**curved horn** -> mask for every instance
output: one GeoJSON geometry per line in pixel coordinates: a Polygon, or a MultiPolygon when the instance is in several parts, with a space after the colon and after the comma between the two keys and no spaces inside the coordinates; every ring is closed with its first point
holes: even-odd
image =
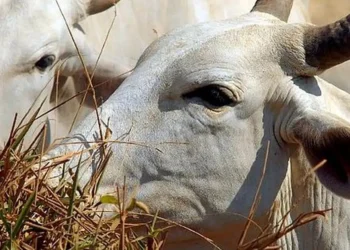
{"type": "Polygon", "coordinates": [[[293,0],[257,0],[251,12],[255,12],[256,11],[270,14],[278,18],[283,21],[287,22],[288,18],[290,14],[293,3],[293,0]]]}
{"type": "Polygon", "coordinates": [[[307,63],[311,66],[316,67],[320,71],[322,71],[344,62],[350,59],[350,14],[348,16],[332,24],[327,25],[322,27],[310,27],[305,30],[304,37],[305,58],[307,63]]]}
{"type": "Polygon", "coordinates": [[[86,18],[87,16],[99,13],[106,10],[119,2],[121,0],[56,0],[59,7],[64,15],[69,21],[70,24],[79,22],[80,21],[86,18]]]}
{"type": "Polygon", "coordinates": [[[111,7],[121,0],[90,0],[88,1],[87,2],[87,13],[88,15],[92,15],[103,11],[111,7]]]}

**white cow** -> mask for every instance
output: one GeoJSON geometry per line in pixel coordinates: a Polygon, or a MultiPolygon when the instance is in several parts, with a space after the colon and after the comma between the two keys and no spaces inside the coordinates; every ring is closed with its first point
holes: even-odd
{"type": "MultiPolygon", "coordinates": [[[[139,60],[134,71],[101,107],[102,119],[111,126],[112,138],[125,143],[111,143],[113,153],[100,183],[99,194],[115,191],[115,185],[122,185],[126,175],[128,185],[137,199],[146,203],[154,213],[159,209],[160,215],[193,228],[210,237],[224,249],[234,249],[245,224],[245,219],[252,205],[262,173],[268,142],[270,142],[266,172],[261,188],[259,203],[254,220],[263,228],[269,223],[274,223],[283,215],[287,214],[287,221],[292,221],[301,213],[333,207],[327,222],[320,220],[296,230],[281,240],[283,249],[325,250],[332,249],[350,249],[350,203],[345,198],[350,198],[350,105],[350,95],[317,77],[323,71],[350,59],[349,40],[350,16],[335,23],[322,27],[305,24],[285,24],[293,1],[261,0],[256,3],[253,12],[237,18],[198,24],[178,29],[162,37],[148,47],[139,60]],[[309,173],[311,168],[324,159],[328,160],[326,164],[315,172],[317,177],[309,173]],[[274,203],[274,213],[269,214],[274,203]]],[[[90,148],[83,156],[85,165],[80,171],[80,184],[84,185],[95,170],[95,163],[100,151],[93,149],[95,136],[99,131],[95,115],[91,113],[63,144],[49,153],[49,157],[90,148]]],[[[212,248],[194,235],[178,232],[168,237],[168,247],[174,249],[208,249],[212,248]]],[[[247,240],[255,236],[253,230],[248,233],[247,240]]],[[[75,157],[72,163],[73,167],[79,157],[75,157]]]]}
{"type": "MultiPolygon", "coordinates": [[[[128,71],[132,69],[145,48],[153,41],[162,35],[178,27],[205,21],[226,19],[241,15],[251,9],[254,4],[255,0],[187,0],[183,1],[163,0],[124,0],[119,3],[117,7],[87,19],[81,23],[88,39],[95,46],[98,51],[104,46],[102,58],[113,55],[128,71]],[[106,35],[112,25],[111,31],[105,45],[106,35]]],[[[329,1],[325,0],[296,0],[293,5],[289,22],[314,22],[320,24],[332,21],[350,11],[348,3],[344,0],[329,1]]],[[[71,127],[72,121],[78,110],[81,98],[77,98],[60,108],[50,116],[58,123],[53,123],[52,130],[55,137],[65,136],[71,127]]],[[[325,71],[321,76],[335,85],[349,92],[348,81],[349,62],[325,71]]],[[[58,90],[59,94],[52,93],[51,104],[60,103],[86,88],[86,82],[79,79],[74,84],[69,81],[65,84],[60,84],[58,90]]],[[[116,87],[111,82],[108,86],[105,84],[97,90],[98,97],[105,100],[116,87]]],[[[84,106],[80,111],[80,119],[93,110],[93,102],[90,95],[84,106]]]]}
{"type": "MultiPolygon", "coordinates": [[[[212,20],[219,20],[240,15],[252,8],[255,0],[237,0],[233,1],[227,0],[191,0],[181,1],[159,0],[146,1],[140,0],[124,0],[117,7],[117,11],[113,8],[108,11],[87,19],[82,24],[88,39],[99,51],[105,42],[107,32],[112,23],[116,12],[117,16],[107,42],[102,58],[113,55],[118,59],[118,63],[124,65],[124,71],[132,70],[141,54],[148,45],[160,36],[178,27],[189,24],[212,20]]],[[[319,23],[321,19],[329,18],[336,15],[341,11],[346,13],[347,6],[335,9],[333,5],[343,6],[344,0],[333,1],[331,6],[326,5],[324,1],[296,0],[291,11],[290,22],[300,22],[309,21],[309,12],[311,12],[311,21],[319,23]],[[321,8],[332,8],[332,12],[324,13],[321,8]]],[[[66,135],[79,108],[81,98],[77,98],[50,114],[51,120],[51,128],[53,137],[61,137],[66,135]]],[[[57,88],[51,95],[51,105],[56,105],[63,102],[77,93],[86,89],[86,80],[76,79],[76,83],[61,81],[57,88]]],[[[343,89],[348,90],[346,83],[348,78],[347,65],[340,65],[321,75],[343,89]]],[[[110,83],[96,89],[98,98],[105,100],[116,87],[110,83]]],[[[88,113],[92,111],[94,107],[91,96],[87,97],[86,105],[80,111],[78,121],[88,113]]]]}
{"type": "MultiPolygon", "coordinates": [[[[143,51],[155,40],[166,33],[174,29],[185,25],[214,20],[221,20],[238,16],[249,11],[253,7],[255,0],[149,0],[121,0],[115,8],[112,8],[107,11],[91,17],[80,23],[85,32],[87,40],[99,51],[103,49],[101,57],[103,59],[113,56],[119,64],[124,66],[126,72],[131,71],[135,66],[143,51]],[[110,28],[111,30],[107,37],[110,28]]],[[[59,123],[52,123],[53,137],[59,137],[66,136],[78,110],[81,98],[76,98],[65,105],[57,109],[57,111],[51,115],[53,119],[59,123]]],[[[51,104],[57,104],[61,103],[69,98],[86,89],[86,81],[83,79],[75,78],[75,82],[61,80],[56,92],[51,95],[51,104]]],[[[307,12],[309,0],[296,0],[293,6],[289,20],[291,22],[303,22],[308,21],[307,12]]],[[[116,87],[113,82],[96,89],[98,97],[105,100],[116,87]]],[[[90,94],[85,103],[86,104],[80,111],[80,115],[79,120],[94,109],[93,101],[90,94]]]]}
{"type": "MultiPolygon", "coordinates": [[[[114,4],[115,0],[96,0],[92,1],[62,0],[57,1],[53,0],[48,1],[30,0],[1,0],[0,5],[0,33],[2,34],[0,42],[1,49],[0,62],[0,80],[1,84],[0,97],[2,104],[0,108],[0,140],[1,146],[8,139],[15,113],[19,113],[18,121],[22,118],[29,108],[32,107],[32,112],[27,118],[31,116],[51,90],[55,71],[60,61],[66,61],[65,66],[61,68],[60,72],[62,76],[72,75],[83,72],[83,68],[72,40],[68,31],[67,24],[71,30],[89,71],[94,67],[98,54],[86,40],[84,35],[75,24],[89,15],[97,13],[106,9],[114,4]],[[66,16],[67,26],[63,18],[62,13],[66,16]],[[58,3],[61,7],[61,14],[58,3]]],[[[101,63],[96,73],[97,78],[110,77],[109,73],[121,73],[126,70],[115,62],[111,63],[105,59],[101,63]]],[[[40,122],[45,121],[46,116],[33,126],[33,130],[37,129],[40,122]]],[[[42,111],[47,111],[49,107],[47,101],[42,111]]]]}

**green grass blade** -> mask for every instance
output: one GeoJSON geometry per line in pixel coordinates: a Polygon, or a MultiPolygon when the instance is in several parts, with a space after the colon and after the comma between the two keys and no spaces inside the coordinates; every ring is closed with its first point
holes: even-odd
{"type": "Polygon", "coordinates": [[[11,149],[14,150],[18,147],[23,140],[23,139],[28,132],[30,128],[36,119],[43,105],[46,100],[46,98],[45,98],[33,115],[30,119],[29,121],[24,127],[20,134],[16,139],[13,144],[12,143],[11,149]]]}
{"type": "Polygon", "coordinates": [[[8,222],[4,214],[3,215],[3,211],[1,208],[0,213],[0,218],[5,226],[6,230],[9,235],[11,235],[11,224],[9,223],[8,222]]]}
{"type": "Polygon", "coordinates": [[[100,202],[103,204],[112,204],[116,205],[120,203],[119,202],[117,198],[118,197],[116,197],[113,195],[104,195],[100,198],[100,202]]]}
{"type": "Polygon", "coordinates": [[[16,250],[18,249],[17,245],[14,241],[10,240],[8,241],[7,241],[1,249],[2,250],[16,250]]]}
{"type": "Polygon", "coordinates": [[[155,230],[155,226],[157,219],[159,211],[160,210],[157,210],[155,215],[154,216],[151,226],[151,231],[153,232],[155,230]]]}
{"type": "Polygon", "coordinates": [[[24,225],[25,219],[30,210],[30,208],[35,199],[36,195],[36,194],[34,191],[29,197],[27,201],[24,205],[23,209],[22,209],[17,221],[12,232],[12,239],[15,239],[18,235],[21,229],[24,225]]]}
{"type": "MultiPolygon", "coordinates": [[[[68,221],[67,232],[70,233],[72,229],[72,220],[71,216],[73,215],[74,205],[75,205],[76,193],[78,186],[78,181],[79,171],[82,159],[82,154],[80,154],[79,160],[75,174],[73,177],[73,183],[71,193],[69,196],[70,200],[69,199],[69,204],[67,212],[67,216],[71,218],[68,221]]],[[[69,249],[71,248],[71,244],[67,241],[65,246],[64,249],[69,249]]],[[[75,249],[75,247],[72,248],[75,249]]]]}
{"type": "Polygon", "coordinates": [[[73,182],[72,191],[70,197],[68,209],[67,213],[68,217],[71,217],[73,213],[73,209],[75,204],[75,201],[74,203],[76,197],[75,196],[77,189],[78,185],[78,181],[79,171],[82,159],[82,154],[80,154],[80,156],[76,171],[74,176],[73,177],[73,182]]]}

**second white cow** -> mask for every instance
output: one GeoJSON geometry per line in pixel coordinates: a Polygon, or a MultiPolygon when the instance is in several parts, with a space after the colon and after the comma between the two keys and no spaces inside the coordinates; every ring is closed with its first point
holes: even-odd
{"type": "MultiPolygon", "coordinates": [[[[57,0],[42,1],[36,0],[6,0],[0,2],[0,31],[1,37],[0,44],[1,48],[0,63],[0,98],[1,102],[0,109],[0,147],[7,141],[15,114],[19,114],[17,122],[22,119],[27,111],[31,108],[31,112],[22,124],[26,123],[43,100],[49,96],[53,86],[55,71],[60,68],[60,76],[68,76],[83,73],[84,69],[69,30],[71,31],[89,72],[93,71],[99,52],[94,50],[87,40],[86,37],[76,24],[88,16],[100,12],[114,5],[115,0],[80,1],[70,0],[65,1],[57,0]],[[63,62],[63,67],[57,67],[63,62]]],[[[116,62],[102,59],[95,75],[100,82],[103,78],[109,79],[117,74],[125,73],[126,69],[116,62]]],[[[41,120],[34,124],[29,134],[35,135],[34,130],[38,128],[40,123],[48,121],[46,115],[41,120]]],[[[47,99],[42,112],[49,110],[52,106],[47,99]]],[[[28,136],[29,141],[33,138],[28,136]]],[[[56,122],[51,120],[51,124],[56,122]]]]}

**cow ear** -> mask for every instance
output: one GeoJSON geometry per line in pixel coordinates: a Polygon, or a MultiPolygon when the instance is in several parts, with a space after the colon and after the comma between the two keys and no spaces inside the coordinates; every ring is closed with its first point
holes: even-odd
{"type": "Polygon", "coordinates": [[[326,160],[325,164],[316,170],[317,175],[322,184],[337,195],[350,199],[350,124],[347,122],[329,113],[323,114],[323,115],[311,112],[294,122],[290,130],[292,136],[302,147],[306,155],[308,160],[313,167],[326,160]]]}

